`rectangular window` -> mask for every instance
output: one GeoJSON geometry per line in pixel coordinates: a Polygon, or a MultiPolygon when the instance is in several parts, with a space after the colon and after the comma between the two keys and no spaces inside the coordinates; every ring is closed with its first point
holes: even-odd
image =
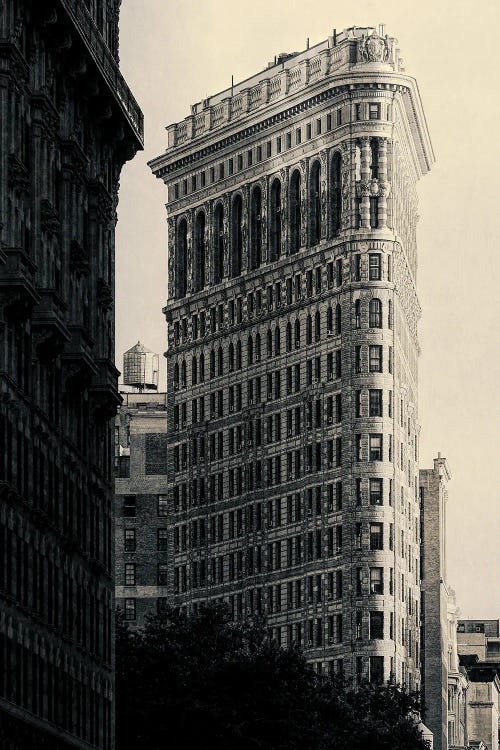
{"type": "Polygon", "coordinates": [[[162,517],[166,517],[168,514],[168,500],[166,495],[158,495],[158,501],[157,512],[158,516],[162,517]]]}
{"type": "Polygon", "coordinates": [[[369,347],[369,372],[382,372],[382,345],[373,345],[369,347]]]}
{"type": "Polygon", "coordinates": [[[158,551],[166,551],[168,548],[168,530],[163,528],[157,530],[157,547],[158,551]]]}
{"type": "Polygon", "coordinates": [[[131,621],[136,619],[136,602],[135,598],[126,598],[124,605],[125,616],[125,620],[131,621]]]}
{"type": "Polygon", "coordinates": [[[262,160],[262,146],[260,145],[258,145],[256,149],[256,160],[257,162],[261,162],[262,160]]]}
{"type": "Polygon", "coordinates": [[[282,149],[282,140],[281,136],[278,136],[276,142],[277,149],[276,147],[277,153],[281,153],[282,149]]]}
{"type": "Polygon", "coordinates": [[[306,126],[306,138],[307,140],[311,139],[312,135],[312,132],[311,125],[309,122],[306,126]]]}
{"type": "Polygon", "coordinates": [[[221,163],[219,166],[219,179],[223,179],[224,177],[225,172],[224,169],[224,163],[221,163]]]}
{"type": "Polygon", "coordinates": [[[286,149],[290,149],[292,145],[292,133],[290,132],[286,134],[286,149]]]}
{"type": "Polygon", "coordinates": [[[124,497],[123,513],[124,517],[136,517],[136,496],[129,495],[124,497]]]}
{"type": "Polygon", "coordinates": [[[342,110],[343,109],[339,108],[336,113],[336,122],[337,126],[341,126],[342,124],[342,110]]]}
{"type": "Polygon", "coordinates": [[[329,131],[332,129],[332,116],[331,114],[327,114],[326,121],[326,130],[329,131]]]}
{"type": "Polygon", "coordinates": [[[247,152],[247,165],[248,167],[252,166],[253,160],[253,153],[251,149],[250,148],[247,152]]]}
{"type": "Polygon", "coordinates": [[[381,280],[381,255],[377,253],[378,254],[369,254],[369,280],[373,281],[377,281],[381,280]]]}
{"type": "Polygon", "coordinates": [[[136,534],[135,529],[124,529],[124,552],[134,552],[136,549],[136,534]]]}
{"type": "Polygon", "coordinates": [[[370,505],[383,505],[383,480],[379,478],[370,478],[369,483],[369,491],[370,505]]]}
{"type": "Polygon", "coordinates": [[[370,594],[383,594],[383,568],[379,567],[370,568],[370,594]]]}
{"type": "Polygon", "coordinates": [[[384,683],[384,656],[370,656],[370,681],[372,684],[381,685],[384,683]]]}
{"type": "Polygon", "coordinates": [[[370,389],[369,394],[369,417],[382,417],[382,390],[378,389],[370,389]]]}
{"type": "Polygon", "coordinates": [[[380,104],[378,103],[370,103],[369,106],[369,119],[371,120],[380,119],[380,104]]]}
{"type": "Polygon", "coordinates": [[[383,550],[383,524],[379,523],[370,523],[370,550],[383,550]]]}
{"type": "Polygon", "coordinates": [[[296,139],[296,145],[300,145],[301,143],[301,130],[302,129],[298,128],[296,130],[296,136],[295,141],[296,139]]]}
{"type": "Polygon", "coordinates": [[[362,118],[362,105],[361,103],[357,103],[355,106],[355,119],[357,120],[361,120],[362,118]]]}
{"type": "Polygon", "coordinates": [[[369,461],[383,461],[383,443],[382,434],[369,434],[369,461]]]}
{"type": "Polygon", "coordinates": [[[160,563],[157,570],[157,582],[159,586],[166,586],[168,583],[168,572],[169,568],[168,564],[160,563]]]}
{"type": "Polygon", "coordinates": [[[228,174],[231,175],[232,175],[234,170],[233,167],[234,163],[232,158],[230,158],[228,162],[228,174]]]}
{"type": "Polygon", "coordinates": [[[136,567],[134,563],[125,563],[125,586],[132,586],[136,585],[136,567]]]}
{"type": "Polygon", "coordinates": [[[316,121],[316,135],[320,135],[322,131],[322,122],[320,118],[317,118],[316,121]]]}

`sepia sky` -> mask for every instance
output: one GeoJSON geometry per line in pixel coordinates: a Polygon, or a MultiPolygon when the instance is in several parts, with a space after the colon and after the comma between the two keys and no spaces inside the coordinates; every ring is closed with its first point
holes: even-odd
{"type": "MultiPolygon", "coordinates": [[[[407,72],[418,81],[437,162],[419,184],[418,287],[423,314],[420,323],[420,378],[421,468],[430,467],[439,450],[447,459],[451,474],[448,508],[448,581],[455,590],[463,618],[500,618],[500,474],[499,405],[500,353],[499,349],[500,299],[499,252],[500,97],[498,93],[500,5],[492,0],[383,0],[336,1],[262,0],[121,0],[121,68],[145,115],[145,149],[122,172],[117,233],[117,366],[122,370],[122,353],[139,340],[161,355],[166,347],[166,325],[161,309],[166,299],[166,193],[163,183],[155,179],[145,163],[166,149],[166,125],[188,116],[191,104],[230,85],[266,67],[275,54],[305,49],[308,36],[312,45],[349,26],[386,24],[386,33],[398,39],[407,72]]],[[[165,362],[161,363],[161,384],[164,388],[165,362]]]]}

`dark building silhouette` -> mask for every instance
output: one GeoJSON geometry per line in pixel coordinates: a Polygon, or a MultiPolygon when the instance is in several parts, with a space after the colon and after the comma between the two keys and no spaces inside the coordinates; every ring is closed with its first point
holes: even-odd
{"type": "Polygon", "coordinates": [[[119,176],[122,165],[142,146],[143,116],[118,69],[118,0],[6,0],[0,4],[0,617],[0,748],[7,750],[26,748],[109,748],[113,747],[113,418],[119,401],[114,355],[114,235],[119,176]]]}

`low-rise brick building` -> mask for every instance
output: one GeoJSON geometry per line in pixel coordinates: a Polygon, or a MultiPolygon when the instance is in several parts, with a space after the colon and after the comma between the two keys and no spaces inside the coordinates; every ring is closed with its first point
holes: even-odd
{"type": "Polygon", "coordinates": [[[141,621],[149,609],[156,609],[164,594],[163,580],[166,576],[168,561],[166,534],[167,485],[166,470],[167,465],[166,454],[167,408],[165,393],[124,393],[122,405],[116,418],[115,437],[115,466],[116,470],[115,491],[115,511],[116,515],[115,546],[116,561],[115,572],[117,605],[124,610],[126,619],[132,623],[141,621]]]}

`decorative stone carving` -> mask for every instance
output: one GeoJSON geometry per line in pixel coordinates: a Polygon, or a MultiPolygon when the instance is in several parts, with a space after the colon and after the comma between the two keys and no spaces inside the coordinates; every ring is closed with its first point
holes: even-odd
{"type": "Polygon", "coordinates": [[[212,254],[213,215],[213,201],[209,201],[205,207],[205,233],[204,237],[205,257],[205,282],[207,286],[213,283],[212,254]]]}
{"type": "Polygon", "coordinates": [[[350,210],[350,180],[351,162],[350,143],[346,141],[341,143],[341,185],[342,207],[342,229],[346,229],[349,228],[350,218],[349,214],[350,210]]]}
{"type": "Polygon", "coordinates": [[[300,231],[300,246],[305,247],[307,243],[307,231],[309,208],[308,174],[308,161],[302,159],[299,163],[301,178],[300,205],[301,224],[300,231]]]}
{"type": "Polygon", "coordinates": [[[228,278],[230,274],[229,242],[229,227],[230,205],[230,197],[227,193],[223,198],[224,215],[223,218],[223,267],[224,277],[228,278]]]}
{"type": "Polygon", "coordinates": [[[261,189],[261,220],[262,242],[262,262],[266,262],[268,257],[268,189],[267,180],[263,179],[260,183],[261,189]]]}
{"type": "Polygon", "coordinates": [[[113,302],[113,298],[112,289],[109,283],[102,278],[99,278],[97,282],[97,303],[105,312],[111,308],[113,302]]]}
{"type": "Polygon", "coordinates": [[[362,36],[357,45],[357,62],[380,62],[385,63],[390,61],[390,49],[388,37],[380,37],[376,30],[371,34],[362,36]]]}
{"type": "Polygon", "coordinates": [[[282,248],[281,252],[283,256],[287,254],[288,240],[288,176],[289,168],[283,168],[280,170],[281,192],[281,228],[282,248]]]}
{"type": "Polygon", "coordinates": [[[193,245],[193,238],[194,234],[193,229],[193,210],[189,210],[186,216],[187,228],[186,247],[187,245],[187,259],[186,263],[187,267],[187,293],[191,292],[193,288],[193,251],[192,253],[193,245]]]}
{"type": "Polygon", "coordinates": [[[249,201],[248,194],[249,192],[248,185],[244,185],[241,192],[242,198],[242,220],[241,227],[242,249],[242,258],[241,269],[243,273],[248,267],[248,211],[249,201]]]}
{"type": "Polygon", "coordinates": [[[82,246],[75,240],[73,240],[70,245],[70,269],[75,272],[79,276],[84,275],[88,275],[89,271],[89,259],[88,254],[82,246]]]}
{"type": "Polygon", "coordinates": [[[169,218],[168,221],[168,294],[169,298],[173,298],[175,295],[175,218],[169,218]]]}
{"type": "Polygon", "coordinates": [[[326,151],[320,152],[321,170],[320,198],[321,202],[321,239],[326,239],[327,235],[327,219],[328,215],[327,211],[328,203],[328,156],[326,151]]]}

